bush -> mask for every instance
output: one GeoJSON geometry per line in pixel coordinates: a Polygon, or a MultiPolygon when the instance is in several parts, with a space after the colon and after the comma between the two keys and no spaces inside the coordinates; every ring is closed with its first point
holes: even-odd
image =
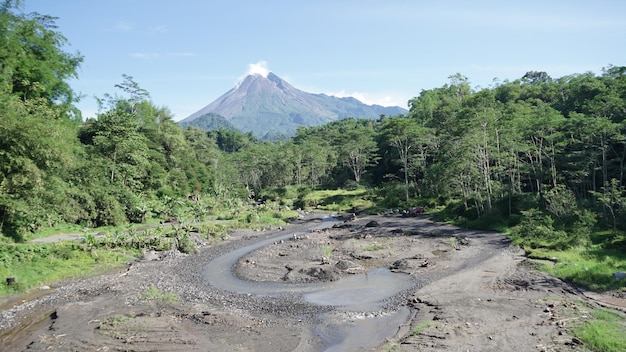
{"type": "Polygon", "coordinates": [[[94,200],[96,207],[96,211],[95,226],[104,226],[113,225],[115,226],[125,224],[127,221],[126,215],[123,207],[115,196],[107,193],[101,189],[94,194],[94,200]]]}
{"type": "Polygon", "coordinates": [[[17,242],[24,242],[26,233],[29,231],[35,230],[31,225],[33,223],[26,206],[22,206],[19,202],[14,201],[10,201],[11,204],[0,204],[0,217],[3,219],[1,228],[2,234],[17,242]]]}
{"type": "Polygon", "coordinates": [[[540,248],[540,247],[556,249],[564,249],[569,247],[573,244],[571,240],[564,231],[556,230],[553,228],[554,221],[550,215],[544,213],[535,208],[522,212],[523,217],[520,224],[511,229],[511,234],[517,244],[528,245],[533,248],[540,248]]]}
{"type": "Polygon", "coordinates": [[[187,233],[180,235],[177,240],[177,248],[180,252],[188,254],[193,254],[198,252],[198,250],[194,242],[190,237],[187,233]]]}

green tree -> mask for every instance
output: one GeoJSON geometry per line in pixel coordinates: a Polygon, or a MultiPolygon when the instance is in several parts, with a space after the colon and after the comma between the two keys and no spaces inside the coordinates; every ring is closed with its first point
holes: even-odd
{"type": "Polygon", "coordinates": [[[379,157],[377,154],[378,149],[377,144],[374,138],[374,129],[368,125],[362,125],[357,122],[352,128],[348,128],[342,131],[340,136],[335,140],[338,151],[339,159],[344,167],[351,171],[356,183],[360,183],[363,175],[370,166],[375,165],[379,157]]]}
{"type": "Polygon", "coordinates": [[[235,152],[249,144],[254,142],[257,140],[250,134],[244,134],[238,131],[222,128],[216,131],[210,131],[209,134],[210,136],[214,136],[218,146],[222,151],[231,153],[235,152]]]}
{"type": "Polygon", "coordinates": [[[140,181],[145,176],[147,160],[147,153],[148,149],[145,136],[139,132],[139,124],[133,115],[123,109],[117,108],[97,115],[98,120],[94,125],[95,133],[93,139],[93,145],[95,149],[101,156],[107,160],[110,183],[121,182],[126,186],[136,191],[141,190],[143,186],[140,181]]]}
{"type": "Polygon", "coordinates": [[[61,118],[62,114],[61,109],[51,106],[44,99],[33,99],[23,102],[16,96],[0,96],[0,109],[3,113],[0,123],[0,225],[3,233],[21,241],[26,232],[36,230],[52,218],[61,219],[64,215],[61,207],[46,201],[56,197],[61,202],[68,201],[61,196],[67,186],[60,177],[74,164],[75,132],[69,121],[61,118]]]}
{"type": "Polygon", "coordinates": [[[329,142],[315,137],[309,139],[298,146],[304,150],[304,163],[307,176],[306,178],[309,185],[314,186],[321,184],[330,171],[337,163],[337,155],[333,150],[329,142]]]}
{"type": "Polygon", "coordinates": [[[215,140],[209,137],[206,131],[194,127],[190,127],[184,131],[184,135],[187,142],[193,151],[197,160],[204,165],[208,167],[217,167],[220,152],[215,140]]]}
{"type": "Polygon", "coordinates": [[[394,148],[398,155],[403,170],[405,190],[405,200],[409,202],[409,173],[412,169],[416,174],[423,173],[425,169],[425,165],[430,149],[435,146],[434,131],[430,128],[421,126],[416,118],[395,117],[384,119],[380,128],[380,133],[385,143],[394,148]]]}
{"type": "Polygon", "coordinates": [[[601,188],[601,192],[590,191],[598,200],[608,212],[606,212],[613,229],[617,228],[619,223],[621,225],[626,214],[626,187],[620,184],[619,180],[613,178],[602,187],[601,188]]]}
{"type": "Polygon", "coordinates": [[[84,58],[78,53],[69,53],[63,50],[69,45],[66,38],[56,30],[55,17],[35,13],[27,14],[19,13],[19,1],[5,0],[0,7],[0,89],[24,100],[41,98],[49,104],[56,104],[62,106],[65,112],[72,111],[77,112],[72,106],[77,98],[67,81],[71,78],[77,77],[77,70],[84,58]]]}
{"type": "Polygon", "coordinates": [[[73,205],[65,178],[75,163],[75,127],[71,120],[77,121],[79,116],[72,105],[77,99],[66,80],[76,76],[77,69],[82,60],[81,55],[64,52],[68,42],[56,29],[53,17],[33,13],[26,15],[19,11],[20,2],[7,0],[0,3],[0,110],[2,114],[0,121],[0,226],[2,233],[20,241],[26,232],[35,230],[43,226],[74,218],[70,213],[73,205]]]}

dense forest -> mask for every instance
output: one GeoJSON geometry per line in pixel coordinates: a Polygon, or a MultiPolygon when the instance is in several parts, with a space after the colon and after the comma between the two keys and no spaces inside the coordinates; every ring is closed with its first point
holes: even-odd
{"type": "Polygon", "coordinates": [[[175,204],[192,199],[209,199],[228,192],[244,200],[266,197],[280,201],[281,194],[292,187],[302,194],[314,188],[366,188],[372,191],[378,211],[420,204],[440,211],[442,217],[468,224],[513,227],[531,243],[565,247],[585,242],[593,228],[610,229],[616,245],[624,246],[626,226],[626,67],[606,66],[599,75],[587,72],[553,79],[546,72],[529,72],[514,81],[496,82],[489,88],[472,88],[468,79],[460,74],[453,75],[443,87],[419,91],[409,103],[410,111],[406,116],[382,116],[376,121],[354,117],[316,127],[300,128],[290,140],[274,142],[259,141],[251,135],[223,128],[211,131],[179,127],[167,107],[158,106],[132,77],[124,74],[111,93],[99,98],[100,113],[85,120],[74,106],[78,98],[67,82],[76,76],[83,56],[65,51],[66,39],[57,31],[52,16],[19,13],[13,1],[4,1],[0,13],[0,227],[3,240],[20,242],[39,229],[67,223],[91,227],[145,222],[151,218],[174,216],[175,204]]]}

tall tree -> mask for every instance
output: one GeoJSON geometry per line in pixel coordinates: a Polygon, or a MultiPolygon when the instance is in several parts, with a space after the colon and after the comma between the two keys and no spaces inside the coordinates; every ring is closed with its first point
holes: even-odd
{"type": "Polygon", "coordinates": [[[132,115],[123,110],[114,109],[98,115],[98,119],[94,126],[95,132],[93,139],[93,144],[97,152],[108,160],[109,166],[108,166],[110,182],[113,183],[119,181],[136,191],[141,190],[143,186],[139,183],[145,174],[147,161],[147,142],[145,136],[139,132],[139,125],[132,115]]]}
{"type": "Polygon", "coordinates": [[[343,166],[350,170],[356,183],[360,183],[363,175],[367,168],[375,164],[379,158],[377,154],[378,149],[377,144],[374,138],[374,130],[372,126],[363,124],[356,122],[352,127],[348,127],[342,130],[340,136],[336,138],[336,146],[340,160],[343,166]]]}
{"type": "Polygon", "coordinates": [[[84,58],[78,53],[69,53],[63,50],[68,46],[67,40],[57,29],[55,22],[56,18],[36,13],[24,14],[19,11],[19,1],[5,0],[0,7],[0,89],[18,96],[24,100],[42,98],[50,104],[57,104],[62,106],[65,111],[70,111],[77,98],[67,81],[71,78],[77,77],[77,70],[84,58]]]}
{"type": "Polygon", "coordinates": [[[383,119],[380,133],[385,143],[396,149],[403,169],[405,189],[405,200],[409,202],[409,173],[411,169],[416,173],[424,173],[424,165],[426,161],[428,152],[434,145],[434,130],[419,124],[417,119],[413,118],[398,117],[383,119]]]}

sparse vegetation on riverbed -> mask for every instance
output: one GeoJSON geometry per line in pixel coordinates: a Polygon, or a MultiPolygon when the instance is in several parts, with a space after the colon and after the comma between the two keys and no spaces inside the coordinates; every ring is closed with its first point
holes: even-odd
{"type": "MultiPolygon", "coordinates": [[[[75,234],[66,240],[67,234],[49,231],[46,238],[52,242],[36,243],[0,243],[0,277],[4,279],[0,284],[0,295],[19,293],[43,285],[51,285],[60,280],[92,275],[114,268],[123,267],[128,260],[140,256],[142,252],[151,250],[160,251],[176,250],[185,253],[195,253],[200,244],[220,242],[228,236],[228,231],[244,228],[260,228],[285,225],[289,220],[297,217],[298,213],[271,203],[256,205],[234,202],[228,204],[238,204],[238,208],[216,209],[216,214],[205,213],[191,221],[175,218],[164,224],[119,227],[115,228],[95,229],[75,234]]],[[[68,229],[61,226],[60,232],[68,229]]],[[[186,213],[181,209],[180,214],[186,213]]]]}

